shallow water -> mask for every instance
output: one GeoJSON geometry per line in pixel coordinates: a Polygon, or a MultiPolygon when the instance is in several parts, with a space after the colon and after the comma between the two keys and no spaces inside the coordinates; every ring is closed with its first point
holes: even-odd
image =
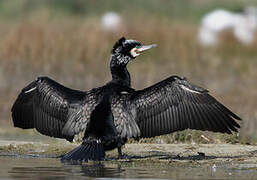
{"type": "Polygon", "coordinates": [[[108,161],[100,163],[86,163],[79,165],[62,164],[58,158],[42,158],[20,157],[0,156],[0,179],[48,179],[90,179],[107,179],[136,178],[159,179],[257,179],[257,164],[234,164],[210,165],[194,165],[186,163],[178,166],[172,163],[158,163],[126,162],[108,161]]]}

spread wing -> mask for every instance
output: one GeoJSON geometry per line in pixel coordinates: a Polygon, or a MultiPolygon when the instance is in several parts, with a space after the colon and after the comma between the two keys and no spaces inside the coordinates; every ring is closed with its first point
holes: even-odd
{"type": "Polygon", "coordinates": [[[50,136],[61,138],[65,138],[71,142],[74,136],[74,135],[85,129],[86,129],[92,111],[96,105],[96,99],[93,93],[84,92],[70,89],[65,87],[58,83],[46,77],[41,77],[36,80],[32,82],[22,90],[15,102],[12,108],[12,114],[13,122],[15,127],[19,127],[25,129],[35,128],[41,133],[50,136]]]}
{"type": "Polygon", "coordinates": [[[240,126],[235,120],[240,120],[240,118],[219,102],[204,89],[191,84],[185,79],[175,76],[173,76],[148,88],[135,92],[133,96],[130,99],[131,106],[136,106],[136,122],[137,122],[141,132],[141,137],[151,137],[170,133],[175,131],[187,129],[187,128],[201,130],[207,130],[216,132],[229,133],[232,131],[236,131],[240,126]]]}

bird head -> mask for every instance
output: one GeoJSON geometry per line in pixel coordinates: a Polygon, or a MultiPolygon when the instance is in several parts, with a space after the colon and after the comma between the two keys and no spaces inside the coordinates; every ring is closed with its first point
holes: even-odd
{"type": "Polygon", "coordinates": [[[118,65],[127,65],[128,62],[140,55],[145,51],[152,48],[158,46],[155,44],[147,45],[143,45],[139,42],[135,40],[127,40],[123,37],[117,41],[113,47],[112,52],[112,56],[116,56],[116,60],[115,64],[118,65]]]}

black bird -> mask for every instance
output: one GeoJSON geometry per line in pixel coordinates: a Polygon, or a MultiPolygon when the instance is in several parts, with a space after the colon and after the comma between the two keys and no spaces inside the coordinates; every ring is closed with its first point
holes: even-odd
{"type": "Polygon", "coordinates": [[[144,51],[156,46],[157,45],[150,45],[146,46],[135,40],[126,40],[123,36],[114,46],[111,52],[111,58],[110,67],[112,76],[112,80],[103,86],[84,92],[67,88],[51,79],[47,77],[40,77],[36,80],[32,82],[22,90],[12,108],[12,116],[15,127],[19,127],[25,129],[35,128],[42,134],[54,137],[67,139],[68,141],[72,141],[75,135],[84,130],[84,135],[82,144],[61,158],[65,161],[74,160],[80,161],[95,160],[103,160],[105,157],[105,151],[118,148],[119,157],[122,157],[121,148],[130,137],[135,139],[152,137],[190,128],[190,129],[205,130],[230,134],[240,128],[239,124],[234,120],[240,120],[240,118],[210,95],[206,89],[193,85],[184,78],[176,76],[172,76],[154,85],[142,90],[135,90],[131,88],[131,82],[130,75],[126,67],[128,63],[134,59],[144,51]]]}

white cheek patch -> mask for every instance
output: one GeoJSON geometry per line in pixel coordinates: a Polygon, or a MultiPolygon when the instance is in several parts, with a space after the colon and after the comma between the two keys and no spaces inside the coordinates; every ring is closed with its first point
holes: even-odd
{"type": "Polygon", "coordinates": [[[130,52],[130,55],[131,53],[132,57],[136,57],[140,55],[139,51],[138,53],[138,48],[133,48],[130,52]]]}

